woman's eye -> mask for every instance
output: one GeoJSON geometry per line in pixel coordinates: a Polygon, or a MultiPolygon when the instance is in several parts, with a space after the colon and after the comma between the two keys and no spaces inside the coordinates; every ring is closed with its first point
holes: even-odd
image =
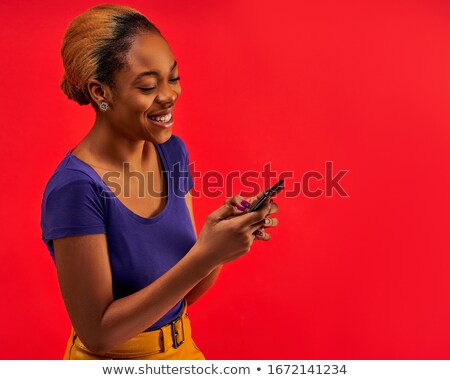
{"type": "Polygon", "coordinates": [[[178,77],[176,78],[170,79],[169,82],[173,82],[174,83],[180,80],[180,77],[178,77]]]}
{"type": "Polygon", "coordinates": [[[150,92],[156,88],[157,87],[152,87],[150,88],[139,88],[141,91],[146,92],[150,92]]]}

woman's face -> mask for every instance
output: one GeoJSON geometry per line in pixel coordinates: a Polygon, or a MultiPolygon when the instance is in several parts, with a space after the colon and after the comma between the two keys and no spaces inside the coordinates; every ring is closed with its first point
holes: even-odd
{"type": "Polygon", "coordinates": [[[112,99],[109,110],[104,114],[115,130],[133,140],[142,140],[151,141],[157,144],[163,143],[169,139],[172,133],[174,105],[181,92],[176,61],[168,44],[161,36],[153,34],[141,34],[134,42],[127,56],[128,65],[114,75],[115,86],[112,90],[112,99]],[[159,120],[154,120],[156,115],[160,115],[159,120]]]}

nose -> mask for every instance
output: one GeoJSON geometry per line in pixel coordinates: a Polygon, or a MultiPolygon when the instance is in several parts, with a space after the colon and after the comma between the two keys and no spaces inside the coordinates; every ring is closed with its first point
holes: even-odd
{"type": "Polygon", "coordinates": [[[157,101],[162,104],[169,104],[169,106],[175,103],[176,100],[179,95],[179,93],[172,88],[168,83],[164,82],[162,83],[161,83],[157,97],[157,101]]]}

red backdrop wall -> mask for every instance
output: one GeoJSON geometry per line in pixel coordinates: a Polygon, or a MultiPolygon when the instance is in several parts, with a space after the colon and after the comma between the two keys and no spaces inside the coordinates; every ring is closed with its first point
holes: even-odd
{"type": "MultiPolygon", "coordinates": [[[[173,131],[185,140],[197,172],[261,171],[269,161],[274,172],[291,171],[295,177],[286,182],[286,192],[278,197],[280,223],[269,242],[256,242],[248,254],[225,266],[216,285],[189,309],[196,341],[208,359],[450,359],[449,203],[450,83],[450,6],[445,0],[321,1],[147,1],[122,1],[144,12],[161,30],[170,43],[180,67],[182,92],[173,131]],[[326,161],[332,161],[334,172],[349,170],[339,183],[349,195],[311,198],[301,195],[288,198],[287,193],[309,170],[324,173],[326,161]]],[[[62,2],[58,1],[20,2],[9,0],[0,2],[1,34],[0,43],[2,84],[0,94],[2,133],[0,150],[2,170],[1,267],[0,359],[61,359],[71,326],[59,290],[54,265],[41,239],[40,208],[44,187],[57,164],[86,134],[94,121],[94,112],[67,100],[59,89],[62,67],[59,50],[65,28],[75,16],[99,2],[92,1],[62,2]]],[[[206,217],[224,201],[224,197],[213,198],[201,195],[193,200],[198,230],[206,217]]],[[[315,187],[323,187],[324,181],[310,181],[315,187]]],[[[196,179],[196,188],[201,191],[202,180],[196,179]]],[[[245,189],[235,185],[234,194],[245,189]]]]}

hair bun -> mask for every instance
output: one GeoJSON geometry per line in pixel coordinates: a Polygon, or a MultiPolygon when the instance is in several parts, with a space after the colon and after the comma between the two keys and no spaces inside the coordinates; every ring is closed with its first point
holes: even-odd
{"type": "Polygon", "coordinates": [[[76,101],[78,104],[82,105],[86,105],[91,103],[91,99],[90,98],[86,93],[86,92],[77,88],[74,84],[69,81],[65,73],[64,75],[60,86],[62,90],[66,95],[69,99],[76,101]]]}

